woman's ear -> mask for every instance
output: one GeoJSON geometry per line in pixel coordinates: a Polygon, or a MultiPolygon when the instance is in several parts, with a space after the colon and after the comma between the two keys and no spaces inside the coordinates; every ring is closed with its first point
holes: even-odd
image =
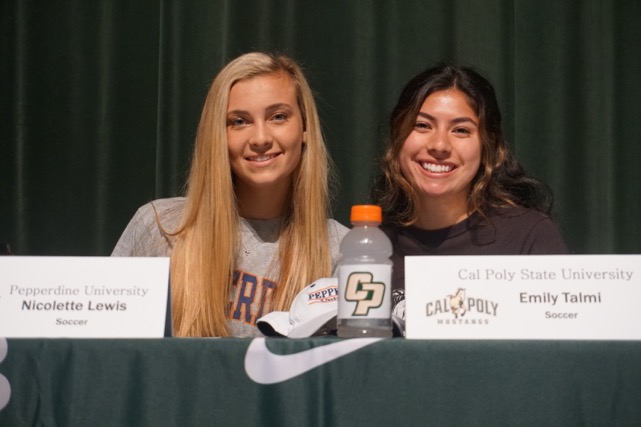
{"type": "Polygon", "coordinates": [[[307,137],[307,133],[305,130],[303,133],[302,143],[305,144],[306,144],[307,137]]]}

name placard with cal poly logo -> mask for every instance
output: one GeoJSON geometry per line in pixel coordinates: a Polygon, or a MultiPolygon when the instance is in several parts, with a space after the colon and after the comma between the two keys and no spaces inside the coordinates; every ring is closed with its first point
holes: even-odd
{"type": "Polygon", "coordinates": [[[410,256],[405,258],[406,338],[423,339],[520,339],[641,340],[641,255],[521,255],[517,256],[410,256]]]}
{"type": "Polygon", "coordinates": [[[169,258],[85,257],[50,257],[6,256],[0,258],[0,337],[15,338],[158,338],[167,335],[168,315],[169,258]]]}

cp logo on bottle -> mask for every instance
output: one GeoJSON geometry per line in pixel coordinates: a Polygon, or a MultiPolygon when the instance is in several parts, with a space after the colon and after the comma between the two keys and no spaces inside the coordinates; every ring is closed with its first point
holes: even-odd
{"type": "Polygon", "coordinates": [[[371,308],[377,308],[382,305],[385,293],[385,284],[381,282],[373,282],[373,274],[368,272],[354,272],[349,275],[346,286],[345,295],[345,300],[356,303],[354,311],[352,315],[357,316],[367,316],[371,308]]]}

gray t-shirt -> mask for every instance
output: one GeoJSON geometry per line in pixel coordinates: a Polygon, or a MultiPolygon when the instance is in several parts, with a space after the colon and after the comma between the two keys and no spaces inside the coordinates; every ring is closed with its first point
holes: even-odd
{"type": "MultiPolygon", "coordinates": [[[[271,311],[267,297],[275,287],[279,270],[278,253],[278,233],[283,219],[251,220],[241,218],[241,240],[242,244],[236,259],[236,267],[234,274],[229,324],[231,337],[247,337],[262,336],[256,327],[256,320],[271,311]]],[[[112,252],[112,256],[136,256],[140,257],[171,256],[173,238],[167,237],[158,226],[157,215],[164,230],[171,232],[180,224],[185,203],[185,198],[169,198],[156,200],[139,208],[127,226],[112,252]]],[[[349,229],[332,219],[328,219],[327,224],[333,272],[340,256],[339,247],[341,239],[349,229]]]]}

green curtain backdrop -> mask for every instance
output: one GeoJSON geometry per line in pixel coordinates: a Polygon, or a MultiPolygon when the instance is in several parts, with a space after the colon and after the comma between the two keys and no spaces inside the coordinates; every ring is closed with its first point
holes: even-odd
{"type": "Polygon", "coordinates": [[[282,51],[296,57],[304,67],[317,97],[326,138],[340,177],[333,209],[338,220],[347,224],[349,205],[368,201],[370,186],[378,172],[377,159],[387,130],[387,118],[405,81],[439,60],[474,66],[493,81],[503,110],[506,133],[518,157],[529,172],[547,181],[556,194],[555,215],[572,250],[577,253],[641,253],[641,166],[641,1],[477,0],[313,1],[214,1],[70,0],[40,1],[0,0],[0,241],[8,241],[17,255],[108,255],[136,208],[152,199],[181,194],[202,104],[211,79],[228,60],[250,50],[282,51]]]}

